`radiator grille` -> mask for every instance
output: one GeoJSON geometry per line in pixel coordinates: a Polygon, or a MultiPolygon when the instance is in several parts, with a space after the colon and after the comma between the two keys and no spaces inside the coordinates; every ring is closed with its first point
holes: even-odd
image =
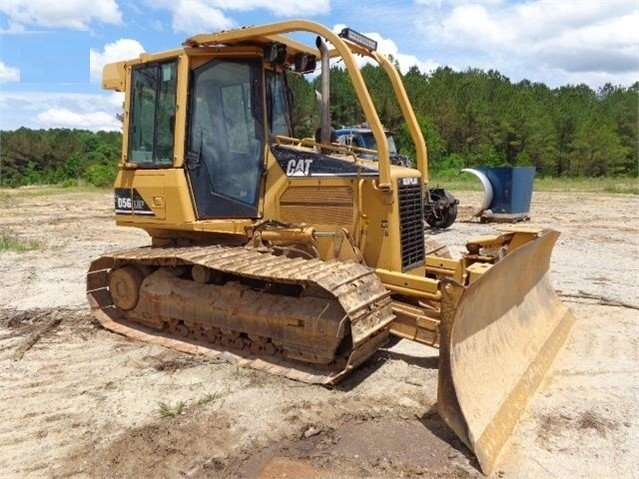
{"type": "Polygon", "coordinates": [[[348,187],[312,187],[289,187],[280,198],[280,220],[297,224],[304,223],[326,225],[338,225],[352,230],[354,219],[354,202],[352,189],[348,187]]]}
{"type": "Polygon", "coordinates": [[[415,184],[404,184],[401,178],[398,183],[401,246],[402,268],[404,271],[424,264],[425,247],[424,242],[423,206],[422,187],[421,180],[415,184]]]}

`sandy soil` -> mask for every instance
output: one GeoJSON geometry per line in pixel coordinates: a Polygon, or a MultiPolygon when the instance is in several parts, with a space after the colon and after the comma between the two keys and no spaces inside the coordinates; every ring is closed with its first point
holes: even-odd
{"type": "MultiPolygon", "coordinates": [[[[89,316],[84,294],[84,275],[90,261],[104,251],[147,244],[145,232],[113,226],[110,193],[65,192],[42,196],[36,191],[0,192],[0,234],[37,242],[36,250],[0,253],[0,477],[44,478],[81,477],[258,477],[262,478],[397,477],[482,477],[473,455],[457,440],[435,413],[437,351],[404,340],[377,353],[339,387],[332,389],[307,385],[129,340],[100,328],[89,316]],[[17,360],[18,347],[51,320],[61,320],[17,360]]],[[[624,478],[639,477],[639,311],[584,299],[565,297],[578,320],[569,341],[555,362],[555,367],[534,399],[501,460],[496,478],[568,477],[624,478]]],[[[639,304],[639,213],[637,196],[536,192],[533,197],[531,225],[549,226],[562,231],[551,265],[555,287],[565,294],[591,293],[631,304],[639,304]]],[[[491,233],[496,225],[460,220],[449,230],[434,235],[457,254],[469,236],[491,233]]],[[[480,197],[478,193],[460,194],[462,220],[466,218],[480,197]]]]}

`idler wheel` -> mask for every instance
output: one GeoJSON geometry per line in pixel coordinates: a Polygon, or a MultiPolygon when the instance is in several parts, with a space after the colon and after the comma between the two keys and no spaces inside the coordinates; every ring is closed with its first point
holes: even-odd
{"type": "Polygon", "coordinates": [[[241,336],[239,332],[233,331],[222,331],[222,335],[220,341],[221,344],[226,348],[234,348],[239,350],[243,349],[246,343],[244,339],[241,336]]]}
{"type": "Polygon", "coordinates": [[[194,339],[198,340],[199,341],[206,341],[207,339],[207,333],[205,329],[200,324],[196,323],[194,323],[191,327],[191,333],[194,339]]]}
{"type": "Polygon", "coordinates": [[[191,275],[194,281],[200,284],[205,284],[211,281],[212,275],[212,271],[204,266],[198,264],[194,264],[191,269],[191,275]]]}
{"type": "Polygon", "coordinates": [[[133,309],[137,305],[139,298],[139,293],[140,287],[144,278],[142,273],[136,266],[128,265],[111,271],[109,285],[110,292],[115,306],[121,310],[127,311],[133,309]]]}
{"type": "Polygon", "coordinates": [[[206,338],[209,342],[214,343],[219,342],[221,337],[221,333],[219,329],[220,328],[216,328],[206,329],[205,327],[206,333],[206,338]]]}

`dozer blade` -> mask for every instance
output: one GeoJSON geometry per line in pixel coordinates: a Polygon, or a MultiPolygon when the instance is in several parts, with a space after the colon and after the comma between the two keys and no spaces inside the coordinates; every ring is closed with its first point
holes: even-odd
{"type": "Polygon", "coordinates": [[[572,314],[560,300],[551,285],[549,274],[550,255],[559,233],[547,229],[537,238],[507,255],[467,288],[449,280],[445,283],[442,308],[441,341],[438,391],[438,413],[475,454],[484,473],[491,474],[501,451],[513,432],[525,407],[551,366],[555,357],[567,338],[575,320],[572,314]]]}

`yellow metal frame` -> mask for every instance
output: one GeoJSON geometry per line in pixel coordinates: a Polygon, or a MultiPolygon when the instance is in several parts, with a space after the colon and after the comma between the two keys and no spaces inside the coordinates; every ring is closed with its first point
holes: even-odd
{"type": "MultiPolygon", "coordinates": [[[[219,233],[249,237],[256,221],[249,219],[198,220],[195,216],[188,178],[184,171],[188,79],[190,70],[214,58],[257,56],[262,55],[261,46],[274,41],[286,44],[289,64],[294,55],[301,52],[318,56],[318,49],[289,38],[284,34],[303,31],[319,35],[331,44],[329,55],[343,60],[378,147],[377,178],[306,177],[291,178],[280,172],[267,144],[264,151],[265,167],[269,173],[263,183],[259,212],[261,220],[280,220],[283,216],[281,199],[291,187],[310,191],[350,191],[353,199],[353,214],[344,209],[340,210],[343,217],[349,219],[343,228],[343,235],[337,234],[332,220],[317,220],[308,225],[314,230],[334,233],[333,239],[312,239],[314,246],[324,257],[359,258],[373,266],[387,288],[397,295],[419,298],[432,304],[441,302],[440,279],[451,278],[463,284],[478,279],[489,266],[471,266],[475,260],[458,261],[436,257],[426,257],[424,266],[403,273],[397,251],[399,241],[399,219],[397,190],[392,187],[402,177],[420,177],[423,182],[428,181],[426,144],[398,72],[387,57],[346,40],[320,24],[305,20],[291,20],[270,24],[216,33],[195,35],[185,41],[182,48],[156,54],[142,54],[138,59],[107,65],[104,70],[103,84],[105,88],[127,91],[133,65],[176,58],[178,63],[178,76],[173,163],[171,167],[150,170],[140,169],[127,162],[130,95],[126,95],[124,114],[123,160],[116,186],[143,190],[155,214],[154,218],[133,215],[116,217],[118,224],[143,227],[155,238],[189,237],[196,240],[204,233],[219,233]],[[390,162],[385,133],[355,59],[355,55],[367,56],[379,64],[388,76],[416,148],[417,170],[394,167],[390,162]],[[351,246],[342,247],[345,241],[351,246]]],[[[279,137],[275,141],[305,150],[317,148],[315,141],[279,137]]],[[[332,154],[343,155],[346,161],[361,162],[354,151],[335,146],[332,154]]],[[[477,246],[487,247],[505,241],[502,236],[477,239],[477,246]]],[[[533,239],[534,233],[517,235],[512,245],[513,249],[533,239]]],[[[296,233],[280,231],[281,236],[289,237],[296,233]]],[[[302,201],[299,216],[308,207],[302,201]]],[[[513,233],[505,233],[510,241],[513,233]]]]}

